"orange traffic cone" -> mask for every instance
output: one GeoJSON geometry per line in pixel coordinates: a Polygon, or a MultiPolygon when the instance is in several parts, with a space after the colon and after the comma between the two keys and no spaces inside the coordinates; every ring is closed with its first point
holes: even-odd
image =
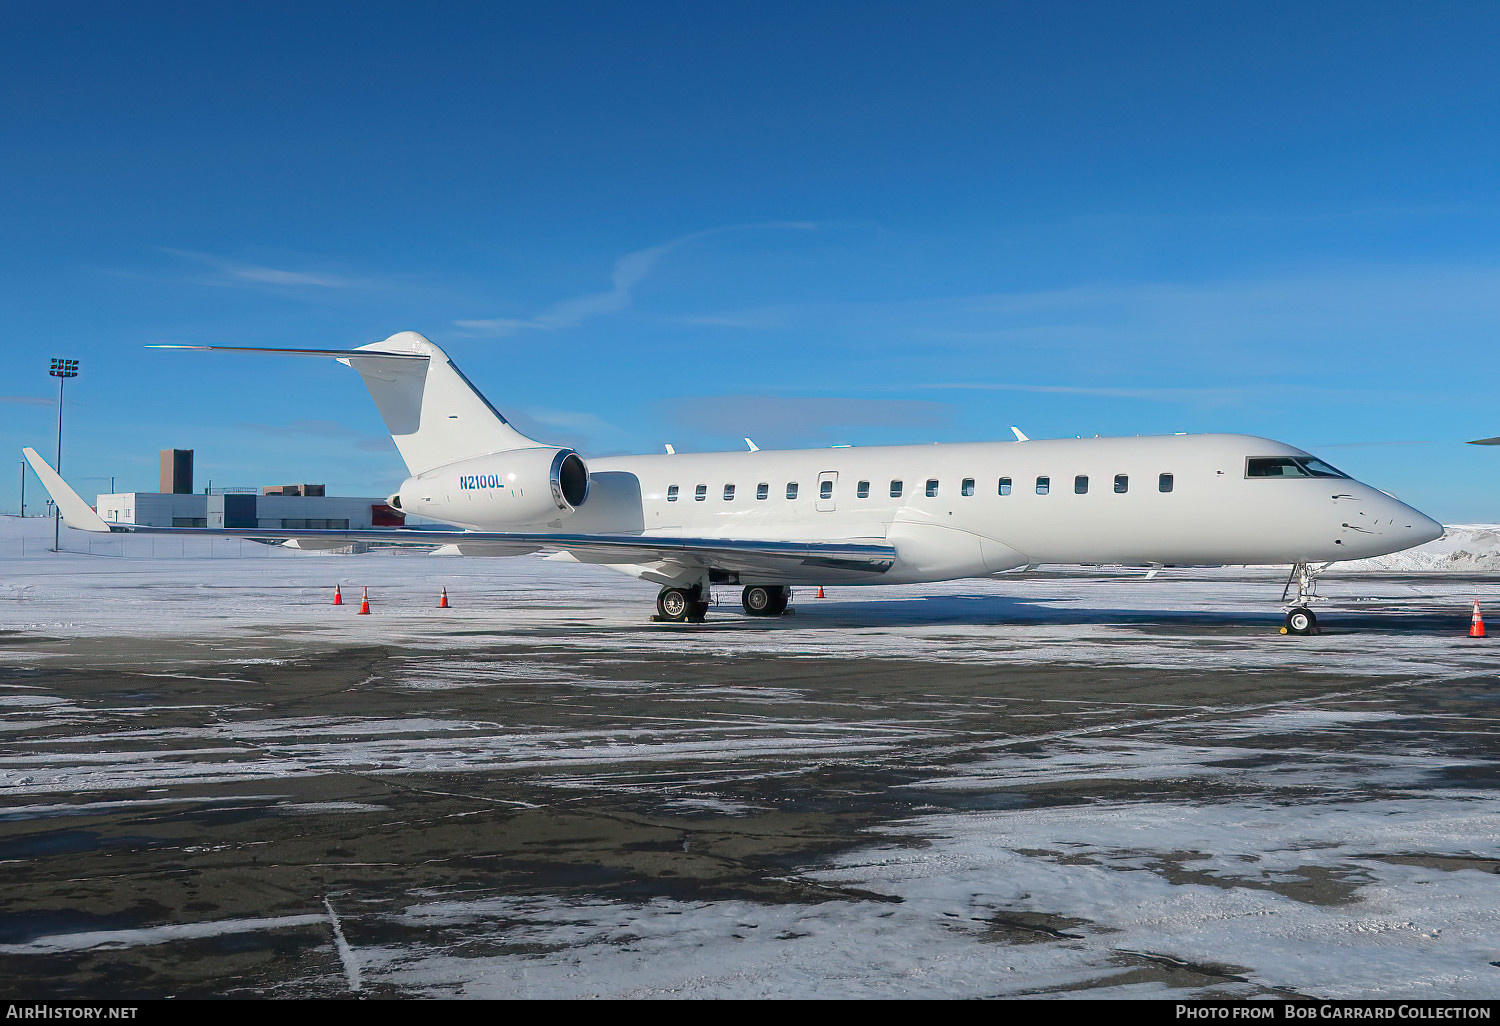
{"type": "Polygon", "coordinates": [[[1469,637],[1478,638],[1485,637],[1485,626],[1480,612],[1478,599],[1473,602],[1473,611],[1471,621],[1471,626],[1469,632],[1469,637]]]}
{"type": "Polygon", "coordinates": [[[334,594],[331,605],[342,605],[343,601],[340,589],[338,585],[336,585],[334,594]]]}
{"type": "Polygon", "coordinates": [[[824,590],[822,586],[819,586],[816,593],[816,598],[820,599],[825,598],[824,590]]]}
{"type": "Polygon", "coordinates": [[[438,608],[450,608],[445,586],[441,588],[440,600],[438,604],[438,608]]]}
{"type": "Polygon", "coordinates": [[[367,587],[362,589],[362,595],[361,604],[357,614],[361,615],[366,615],[370,614],[370,608],[367,591],[367,587]]]}

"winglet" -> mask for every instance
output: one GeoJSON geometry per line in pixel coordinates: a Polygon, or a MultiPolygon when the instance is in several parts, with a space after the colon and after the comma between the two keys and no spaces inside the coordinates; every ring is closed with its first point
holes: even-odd
{"type": "Polygon", "coordinates": [[[33,448],[23,448],[23,454],[60,510],[61,514],[71,528],[98,533],[108,533],[112,529],[60,476],[33,448]]]}
{"type": "Polygon", "coordinates": [[[750,438],[746,437],[744,439],[750,452],[757,452],[761,450],[750,438]]]}
{"type": "Polygon", "coordinates": [[[1017,427],[1012,425],[1011,430],[1015,434],[1017,441],[1023,442],[1031,440],[1017,427]]]}

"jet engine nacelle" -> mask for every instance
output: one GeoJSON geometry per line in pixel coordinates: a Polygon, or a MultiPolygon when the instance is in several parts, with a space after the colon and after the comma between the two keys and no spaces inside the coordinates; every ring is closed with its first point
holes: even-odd
{"type": "Polygon", "coordinates": [[[540,447],[499,452],[455,462],[408,479],[388,501],[395,508],[408,514],[427,517],[477,529],[500,530],[548,524],[572,514],[587,498],[589,491],[589,472],[582,458],[572,449],[540,447]]]}

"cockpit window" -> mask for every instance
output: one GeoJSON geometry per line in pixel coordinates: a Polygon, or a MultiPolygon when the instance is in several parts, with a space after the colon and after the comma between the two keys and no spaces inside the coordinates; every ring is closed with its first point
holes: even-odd
{"type": "Polygon", "coordinates": [[[1249,457],[1246,464],[1246,477],[1253,478],[1282,477],[1320,477],[1347,478],[1345,474],[1322,461],[1312,457],[1249,457]]]}
{"type": "Polygon", "coordinates": [[[1348,475],[1318,459],[1310,457],[1300,457],[1297,461],[1315,477],[1347,478],[1348,475]]]}

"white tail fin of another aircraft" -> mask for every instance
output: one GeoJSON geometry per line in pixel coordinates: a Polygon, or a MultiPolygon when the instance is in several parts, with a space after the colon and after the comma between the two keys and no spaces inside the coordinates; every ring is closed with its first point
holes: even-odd
{"type": "Polygon", "coordinates": [[[359,371],[410,473],[415,476],[452,462],[496,452],[535,447],[543,444],[515,430],[461,372],[442,349],[418,333],[409,331],[351,350],[322,350],[219,346],[155,346],[159,348],[264,352],[335,358],[359,371]]]}
{"type": "Polygon", "coordinates": [[[108,525],[57,473],[34,449],[27,447],[21,451],[57,506],[62,516],[71,528],[98,533],[107,533],[110,529],[108,525]]]}

